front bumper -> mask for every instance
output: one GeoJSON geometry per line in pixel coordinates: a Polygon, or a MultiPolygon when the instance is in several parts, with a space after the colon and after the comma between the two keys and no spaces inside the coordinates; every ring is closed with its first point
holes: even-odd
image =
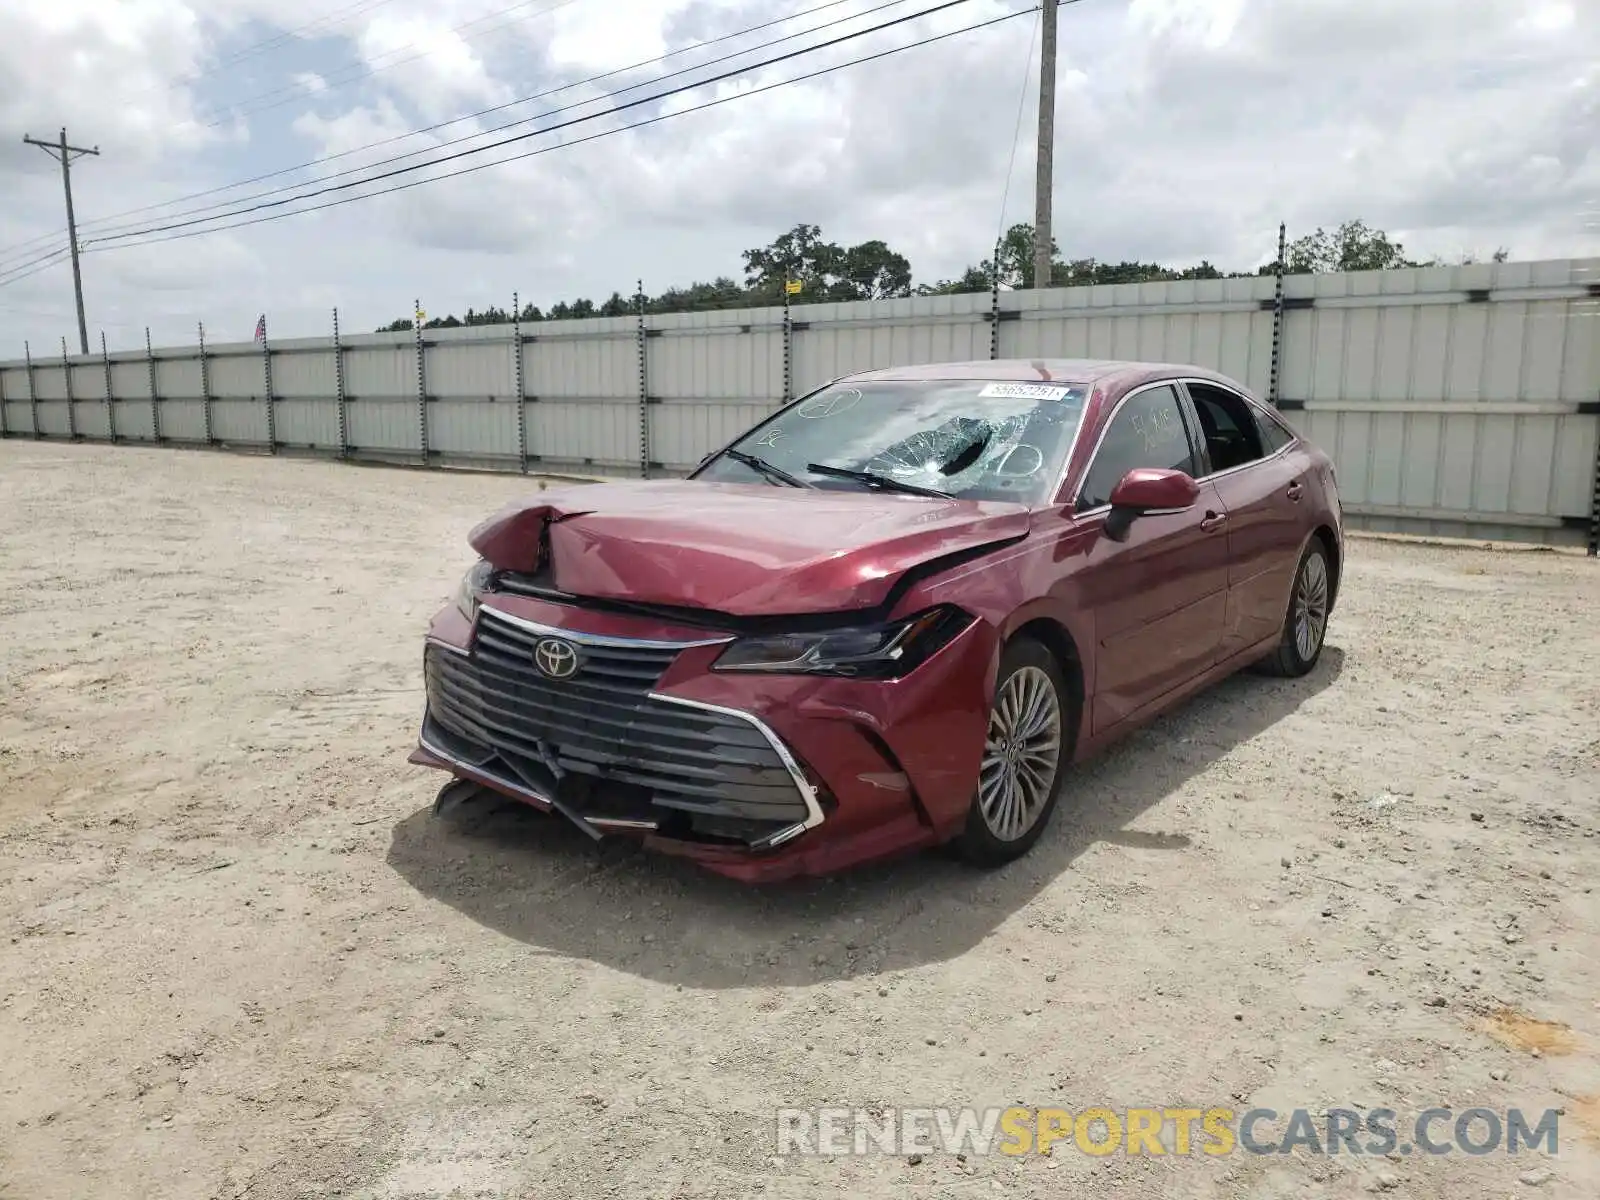
{"type": "Polygon", "coordinates": [[[905,679],[885,682],[802,676],[723,674],[708,669],[730,638],[638,617],[617,615],[495,593],[472,625],[452,606],[435,617],[424,652],[429,706],[413,762],[451,772],[543,809],[558,810],[593,834],[622,833],[642,837],[651,848],[695,858],[714,871],[751,882],[831,872],[944,840],[959,830],[975,787],[995,645],[983,622],[976,623],[905,679]],[[533,667],[533,650],[544,637],[557,637],[577,648],[582,663],[569,679],[553,680],[533,667]]]}

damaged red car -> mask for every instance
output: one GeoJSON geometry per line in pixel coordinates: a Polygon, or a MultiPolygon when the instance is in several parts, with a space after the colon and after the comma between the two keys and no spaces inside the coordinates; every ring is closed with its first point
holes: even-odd
{"type": "Polygon", "coordinates": [[[1070,765],[1217,679],[1248,666],[1299,676],[1317,664],[1344,557],[1340,505],[1332,462],[1235,381],[1198,367],[1049,360],[960,363],[873,371],[837,380],[791,403],[703,462],[688,479],[570,485],[508,507],[470,533],[479,560],[429,628],[425,648],[426,712],[414,761],[566,817],[592,835],[627,834],[745,881],[826,873],[921,847],[953,842],[975,864],[1007,863],[1037,843],[1070,783],[1070,765]]]}

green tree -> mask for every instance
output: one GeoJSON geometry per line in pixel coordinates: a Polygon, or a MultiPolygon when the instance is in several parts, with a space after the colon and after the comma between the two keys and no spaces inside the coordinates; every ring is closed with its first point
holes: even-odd
{"type": "Polygon", "coordinates": [[[786,282],[793,280],[801,282],[803,296],[810,301],[844,301],[905,296],[911,294],[911,268],[908,260],[880,240],[872,240],[847,248],[823,240],[820,227],[802,223],[775,239],[769,246],[749,249],[743,253],[747,289],[751,303],[781,303],[786,282]]]}
{"type": "Polygon", "coordinates": [[[647,311],[661,313],[699,311],[744,307],[759,303],[745,287],[730,277],[720,276],[710,282],[697,282],[685,287],[671,287],[657,297],[646,299],[647,311]]]}
{"type": "Polygon", "coordinates": [[[902,255],[892,250],[881,239],[861,243],[844,251],[840,259],[834,292],[849,291],[842,299],[878,299],[908,296],[911,288],[911,269],[909,261],[902,255]]]}
{"type": "Polygon", "coordinates": [[[1321,228],[1290,243],[1286,252],[1285,272],[1292,274],[1379,270],[1425,265],[1407,260],[1402,244],[1392,241],[1383,231],[1370,228],[1362,219],[1347,220],[1331,233],[1321,228]]]}
{"type": "Polygon", "coordinates": [[[830,277],[837,267],[842,253],[837,245],[823,242],[819,226],[802,223],[778,236],[769,246],[749,249],[743,252],[747,289],[755,295],[781,302],[785,285],[789,280],[799,280],[812,298],[826,293],[830,277]]]}
{"type": "MultiPolygon", "coordinates": [[[[844,301],[916,295],[939,295],[986,292],[997,282],[1006,289],[1032,288],[1034,230],[1030,223],[1016,223],[1003,234],[995,255],[967,268],[959,277],[913,287],[910,262],[880,239],[869,240],[847,248],[824,240],[820,226],[800,223],[765,246],[743,251],[745,282],[725,276],[668,289],[644,301],[646,311],[658,313],[699,311],[779,304],[784,300],[787,280],[802,282],[801,302],[844,301]]],[[[1291,273],[1366,270],[1423,265],[1406,259],[1403,246],[1359,220],[1350,220],[1330,233],[1320,228],[1292,243],[1286,250],[1286,270],[1291,273]]],[[[1277,265],[1270,262],[1253,271],[1224,272],[1207,260],[1182,269],[1132,260],[1108,262],[1090,258],[1063,260],[1058,245],[1052,245],[1051,284],[1065,286],[1271,276],[1277,265]]],[[[546,312],[530,303],[517,316],[523,323],[601,316],[626,316],[635,312],[639,298],[615,291],[600,306],[585,298],[559,302],[546,312]]],[[[492,306],[482,311],[468,308],[463,321],[452,315],[427,321],[426,328],[508,324],[513,318],[507,310],[492,306]]],[[[380,328],[379,332],[407,332],[414,322],[400,318],[380,328]]],[[[1496,249],[1492,261],[1506,262],[1509,250],[1496,249]]]]}

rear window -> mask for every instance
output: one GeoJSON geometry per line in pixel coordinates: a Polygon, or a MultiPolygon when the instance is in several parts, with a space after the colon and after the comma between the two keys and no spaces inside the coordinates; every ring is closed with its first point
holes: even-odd
{"type": "Polygon", "coordinates": [[[1265,455],[1273,454],[1294,440],[1297,435],[1281,421],[1272,415],[1259,408],[1253,408],[1260,431],[1265,455]]]}

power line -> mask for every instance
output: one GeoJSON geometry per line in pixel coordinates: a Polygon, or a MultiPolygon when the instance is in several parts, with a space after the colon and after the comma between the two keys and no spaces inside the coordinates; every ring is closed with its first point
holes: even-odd
{"type": "MultiPolygon", "coordinates": [[[[231,183],[175,197],[169,200],[120,211],[80,223],[80,229],[99,231],[123,218],[166,208],[314,167],[490,115],[646,67],[657,65],[695,50],[703,49],[840,6],[858,0],[828,0],[808,8],[713,38],[690,44],[656,57],[600,73],[527,96],[333,154],[323,156],[292,166],[278,169],[231,183]]],[[[4,269],[4,259],[29,250],[49,240],[50,235],[41,235],[0,250],[0,270],[4,269]]],[[[239,198],[227,204],[243,203],[246,198],[239,198]]],[[[185,211],[165,216],[188,215],[185,211]]],[[[210,207],[225,207],[229,205],[218,204],[210,207]]],[[[761,47],[749,47],[747,52],[761,47]]]]}
{"type": "MultiPolygon", "coordinates": [[[[445,141],[429,146],[332,173],[315,180],[283,185],[247,196],[165,214],[157,219],[165,221],[225,209],[243,210],[240,206],[275,195],[326,185],[330,181],[370,171],[473,141],[593,104],[602,102],[780,44],[865,17],[882,10],[904,4],[908,0],[884,0],[873,7],[754,45],[639,83],[445,141]]],[[[94,242],[131,229],[142,222],[129,222],[100,229],[94,242]]],[[[598,117],[618,110],[614,107],[591,116],[598,117]]],[[[569,90],[575,84],[552,91],[569,90]]],[[[832,7],[844,0],[834,0],[832,7]]]]}
{"type": "Polygon", "coordinates": [[[59,245],[54,248],[40,253],[36,253],[34,257],[10,267],[0,268],[0,276],[4,276],[15,270],[21,270],[47,259],[53,259],[68,254],[69,248],[64,245],[59,245]]]}
{"type": "MultiPolygon", "coordinates": [[[[395,168],[367,178],[315,189],[297,196],[265,201],[211,217],[196,217],[89,240],[84,244],[115,242],[232,218],[370,184],[476,155],[665,99],[828,48],[953,8],[971,0],[945,0],[940,4],[851,33],[670,89],[626,102],[604,112],[577,117],[550,126],[423,162],[395,168]]],[[[1034,10],[1029,8],[1005,16],[1009,17],[1034,10]]],[[[448,178],[453,172],[437,178],[448,178]]]]}
{"type": "Polygon", "coordinates": [[[939,42],[1039,11],[1031,6],[940,34],[836,64],[805,74],[708,101],[701,104],[663,114],[552,146],[546,146],[428,178],[395,185],[375,192],[345,197],[289,212],[275,213],[205,229],[186,231],[105,246],[100,251],[192,238],[226,230],[254,225],[352,203],[441,181],[620,134],[830,74],[845,69],[939,42]]]}
{"type": "MultiPolygon", "coordinates": [[[[181,197],[177,199],[130,210],[107,217],[92,219],[83,223],[83,228],[87,230],[93,228],[98,229],[104,227],[106,223],[119,217],[171,206],[181,202],[185,199],[190,199],[220,191],[225,191],[245,184],[233,184],[213,189],[188,197],[181,197]]],[[[292,102],[305,94],[303,89],[299,84],[291,87],[275,89],[253,99],[276,96],[286,92],[289,93],[285,99],[272,104],[239,110],[232,113],[232,117],[236,118],[249,115],[253,113],[279,107],[283,104],[292,102]]],[[[325,87],[323,91],[330,91],[371,76],[395,66],[424,57],[433,52],[429,49],[408,58],[387,63],[379,67],[364,69],[357,75],[325,87]]],[[[453,27],[449,32],[457,32],[473,25],[518,8],[526,7],[530,4],[540,2],[542,0],[519,0],[519,3],[453,27]]],[[[0,261],[9,256],[13,256],[19,252],[25,252],[47,240],[48,234],[21,242],[0,251],[0,261]]],[[[257,48],[266,47],[279,40],[291,39],[294,35],[307,30],[321,22],[313,21],[285,32],[276,39],[267,39],[262,42],[254,44],[257,48]]],[[[535,15],[547,15],[578,1],[576,0],[559,0],[550,8],[546,9],[535,15]]],[[[392,0],[378,0],[377,4],[369,3],[364,7],[360,5],[352,6],[366,12],[387,3],[392,0]]],[[[405,46],[399,47],[389,53],[399,53],[409,49],[414,49],[422,43],[412,43],[405,46]]],[[[203,128],[213,128],[224,124],[228,117],[207,123],[203,128]]],[[[333,14],[320,20],[324,21],[332,20],[338,14],[333,14]]],[[[193,78],[198,79],[211,72],[207,71],[193,78]]],[[[359,153],[360,147],[346,153],[359,153]]],[[[302,168],[287,168],[283,173],[302,168]]],[[[351,65],[355,67],[360,67],[360,63],[351,65]]],[[[234,57],[249,57],[248,54],[234,57]]],[[[341,14],[350,10],[340,10],[341,14]]],[[[176,85],[168,85],[169,90],[176,85]]],[[[244,183],[254,182],[254,180],[248,180],[244,183]]],[[[512,24],[516,22],[508,22],[504,25],[512,24]]],[[[233,59],[223,61],[235,61],[233,59]]]]}
{"type": "Polygon", "coordinates": [[[40,259],[32,260],[37,264],[28,269],[18,268],[9,273],[0,274],[0,288],[37,274],[54,266],[70,255],[67,247],[62,247],[40,259]]]}

